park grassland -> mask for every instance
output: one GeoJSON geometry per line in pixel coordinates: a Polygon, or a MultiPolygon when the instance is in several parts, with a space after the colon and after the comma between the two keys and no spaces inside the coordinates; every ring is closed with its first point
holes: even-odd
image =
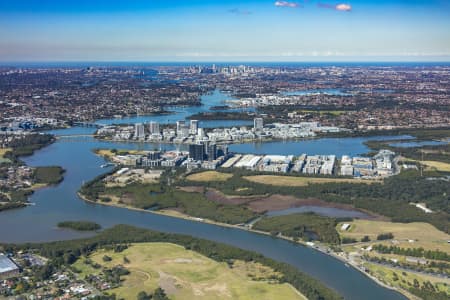
{"type": "Polygon", "coordinates": [[[342,223],[339,223],[336,228],[340,235],[344,237],[353,238],[360,241],[365,236],[369,236],[371,241],[376,241],[377,235],[384,233],[392,233],[399,244],[397,245],[406,248],[413,248],[422,247],[426,250],[438,250],[450,252],[450,244],[446,241],[450,241],[450,235],[447,234],[437,229],[430,224],[421,222],[401,223],[379,221],[363,220],[355,220],[351,222],[344,222],[352,225],[348,231],[342,231],[341,228],[342,223]],[[407,240],[415,240],[412,243],[407,240]]]}
{"type": "Polygon", "coordinates": [[[3,158],[5,154],[6,153],[10,151],[12,151],[12,149],[10,148],[0,148],[0,158],[3,158]]]}
{"type": "Polygon", "coordinates": [[[142,154],[146,151],[134,150],[123,150],[105,149],[95,149],[94,152],[96,154],[103,157],[107,158],[111,158],[116,155],[135,154],[142,154]]]}
{"type": "MultiPolygon", "coordinates": [[[[97,250],[89,256],[91,260],[105,267],[113,267],[117,265],[122,265],[129,270],[130,274],[125,276],[121,287],[109,291],[124,299],[135,299],[140,291],[152,292],[159,286],[163,288],[171,299],[272,299],[307,299],[290,285],[285,283],[281,284],[270,278],[280,277],[279,273],[274,272],[271,268],[252,262],[235,261],[231,268],[224,262],[220,263],[195,252],[178,245],[167,243],[141,243],[134,244],[118,254],[112,250],[97,250]],[[102,260],[105,254],[113,259],[107,262],[102,260]]],[[[73,266],[80,271],[80,276],[99,273],[101,269],[95,269],[84,263],[84,259],[80,258],[73,266]]]]}
{"type": "Polygon", "coordinates": [[[94,153],[98,155],[103,157],[110,158],[114,156],[115,155],[117,154],[113,153],[110,149],[97,149],[93,151],[95,152],[94,153]]]}
{"type": "Polygon", "coordinates": [[[312,184],[340,183],[362,183],[371,184],[376,181],[363,180],[350,178],[323,178],[305,177],[274,175],[255,175],[253,176],[244,176],[243,178],[249,181],[262,184],[280,186],[284,186],[303,187],[312,184]]]}
{"type": "Polygon", "coordinates": [[[214,171],[205,171],[203,172],[195,173],[187,176],[186,179],[190,181],[204,182],[215,181],[226,181],[231,178],[233,174],[214,171]]]}
{"type": "Polygon", "coordinates": [[[425,161],[403,158],[402,161],[406,163],[417,163],[422,164],[425,168],[426,171],[433,171],[446,172],[450,172],[450,163],[443,162],[439,161],[425,160],[425,161]]]}
{"type": "Polygon", "coordinates": [[[10,148],[0,148],[0,164],[5,163],[9,163],[12,161],[9,159],[4,157],[6,153],[12,151],[12,149],[10,148]]]}
{"type": "MultiPolygon", "coordinates": [[[[419,275],[415,273],[392,268],[372,263],[365,263],[364,265],[367,269],[370,274],[378,278],[384,283],[390,286],[403,289],[403,291],[407,291],[414,286],[414,281],[418,282],[420,286],[423,286],[425,282],[431,282],[435,288],[436,287],[438,292],[443,292],[450,296],[450,280],[442,278],[439,278],[422,274],[419,275]]],[[[411,297],[411,294],[406,294],[413,299],[416,299],[416,297],[411,297]]]]}
{"type": "Polygon", "coordinates": [[[433,170],[434,169],[438,171],[446,172],[450,172],[450,163],[441,162],[437,161],[422,161],[421,163],[433,170]]]}

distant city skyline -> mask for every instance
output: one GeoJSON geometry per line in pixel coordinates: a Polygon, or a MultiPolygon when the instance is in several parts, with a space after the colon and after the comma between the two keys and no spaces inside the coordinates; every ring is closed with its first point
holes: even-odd
{"type": "Polygon", "coordinates": [[[306,62],[373,61],[450,61],[450,0],[445,0],[371,1],[367,0],[331,1],[326,0],[280,1],[223,1],[201,0],[184,1],[140,0],[129,1],[119,0],[81,0],[75,1],[35,0],[0,1],[0,62],[96,61],[193,62],[229,62],[244,61],[265,62],[302,61],[306,62]]]}

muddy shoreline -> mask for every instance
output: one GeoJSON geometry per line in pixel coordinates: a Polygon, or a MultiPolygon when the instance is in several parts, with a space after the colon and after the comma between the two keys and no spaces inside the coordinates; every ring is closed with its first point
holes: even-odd
{"type": "Polygon", "coordinates": [[[387,218],[362,209],[358,209],[349,204],[327,202],[316,198],[298,198],[294,196],[277,194],[269,195],[240,196],[232,195],[227,195],[216,189],[210,188],[206,188],[199,186],[185,186],[178,189],[188,192],[192,192],[203,193],[208,200],[223,204],[242,205],[257,213],[263,213],[288,209],[293,208],[298,208],[304,206],[313,206],[327,208],[332,208],[363,213],[369,216],[364,219],[373,220],[387,220],[387,218]]]}

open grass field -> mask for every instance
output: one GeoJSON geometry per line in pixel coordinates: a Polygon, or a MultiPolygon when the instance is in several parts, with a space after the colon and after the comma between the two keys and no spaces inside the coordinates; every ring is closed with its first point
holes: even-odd
{"type": "Polygon", "coordinates": [[[11,148],[0,148],[0,163],[6,163],[10,162],[10,160],[5,158],[4,157],[5,153],[12,150],[11,148]]]}
{"type": "Polygon", "coordinates": [[[225,181],[232,177],[233,175],[234,174],[223,173],[215,171],[206,171],[202,172],[189,175],[185,178],[188,180],[193,181],[207,182],[212,181],[225,181]]]}
{"type": "MultiPolygon", "coordinates": [[[[137,294],[141,291],[151,292],[159,286],[164,289],[171,299],[269,299],[307,299],[291,286],[270,281],[269,277],[279,275],[269,268],[255,263],[235,262],[231,269],[226,263],[219,263],[206,257],[177,245],[166,243],[142,243],[133,244],[127,249],[119,253],[109,250],[98,250],[88,258],[105,267],[112,267],[118,265],[122,265],[129,270],[130,274],[125,276],[121,287],[111,290],[118,298],[129,299],[136,299],[137,294]],[[105,254],[113,259],[106,263],[102,259],[105,254]],[[124,263],[124,256],[128,259],[130,263],[124,263]]],[[[89,265],[84,264],[82,257],[73,266],[81,271],[80,276],[99,273],[101,269],[94,269],[89,265]]]]}
{"type": "Polygon", "coordinates": [[[116,155],[131,154],[143,154],[144,152],[145,151],[133,150],[117,150],[117,152],[112,152],[111,149],[96,149],[95,152],[98,155],[105,157],[112,157],[116,155]]]}
{"type": "Polygon", "coordinates": [[[10,148],[0,148],[0,158],[4,158],[3,157],[6,152],[13,150],[10,148]]]}
{"type": "Polygon", "coordinates": [[[254,176],[244,176],[243,178],[250,181],[263,184],[282,186],[295,186],[299,187],[306,186],[312,184],[335,183],[360,183],[371,184],[377,181],[364,180],[348,178],[324,178],[302,177],[287,176],[271,175],[256,175],[254,176]]]}
{"type": "MultiPolygon", "coordinates": [[[[450,241],[450,235],[438,230],[433,226],[427,223],[413,222],[415,223],[399,223],[365,220],[356,220],[352,222],[345,222],[351,224],[351,228],[347,231],[341,231],[341,223],[337,225],[337,231],[341,236],[353,238],[359,240],[366,235],[370,237],[371,241],[375,241],[380,244],[376,239],[377,235],[381,233],[391,233],[394,235],[394,239],[399,242],[398,246],[406,248],[421,247],[428,250],[434,250],[438,249],[442,251],[450,252],[450,244],[446,241],[450,241]],[[416,240],[412,243],[407,240],[416,240]]],[[[386,244],[390,242],[382,242],[386,244]]]]}
{"type": "Polygon", "coordinates": [[[450,280],[442,278],[435,277],[422,274],[418,275],[418,274],[412,272],[408,272],[371,263],[365,263],[364,266],[369,269],[371,274],[390,286],[402,288],[406,290],[413,286],[415,278],[419,283],[421,287],[424,282],[428,281],[432,283],[437,290],[447,293],[450,298],[450,280]],[[399,278],[396,280],[394,279],[399,278]]]}
{"type": "Polygon", "coordinates": [[[423,161],[422,163],[428,167],[428,168],[438,170],[436,171],[450,172],[450,163],[441,162],[437,161],[423,161]]]}
{"type": "Polygon", "coordinates": [[[99,149],[94,152],[98,155],[105,157],[111,157],[115,155],[116,154],[110,151],[112,150],[106,149],[99,149]]]}

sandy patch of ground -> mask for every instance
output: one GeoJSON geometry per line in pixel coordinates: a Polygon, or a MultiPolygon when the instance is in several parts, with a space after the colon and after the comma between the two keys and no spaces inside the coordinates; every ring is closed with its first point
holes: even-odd
{"type": "Polygon", "coordinates": [[[200,186],[180,186],[176,188],[182,191],[189,192],[205,193],[204,192],[204,187],[200,186]]]}
{"type": "Polygon", "coordinates": [[[227,204],[231,204],[238,205],[250,202],[261,198],[266,196],[262,195],[264,196],[259,195],[253,196],[232,196],[226,195],[219,191],[214,189],[208,189],[205,194],[205,195],[209,201],[210,200],[218,203],[227,204]]]}
{"type": "Polygon", "coordinates": [[[176,278],[165,273],[161,271],[158,272],[160,277],[159,280],[159,285],[165,292],[166,293],[170,295],[171,294],[175,294],[177,291],[177,285],[176,287],[177,282],[176,278]]]}

